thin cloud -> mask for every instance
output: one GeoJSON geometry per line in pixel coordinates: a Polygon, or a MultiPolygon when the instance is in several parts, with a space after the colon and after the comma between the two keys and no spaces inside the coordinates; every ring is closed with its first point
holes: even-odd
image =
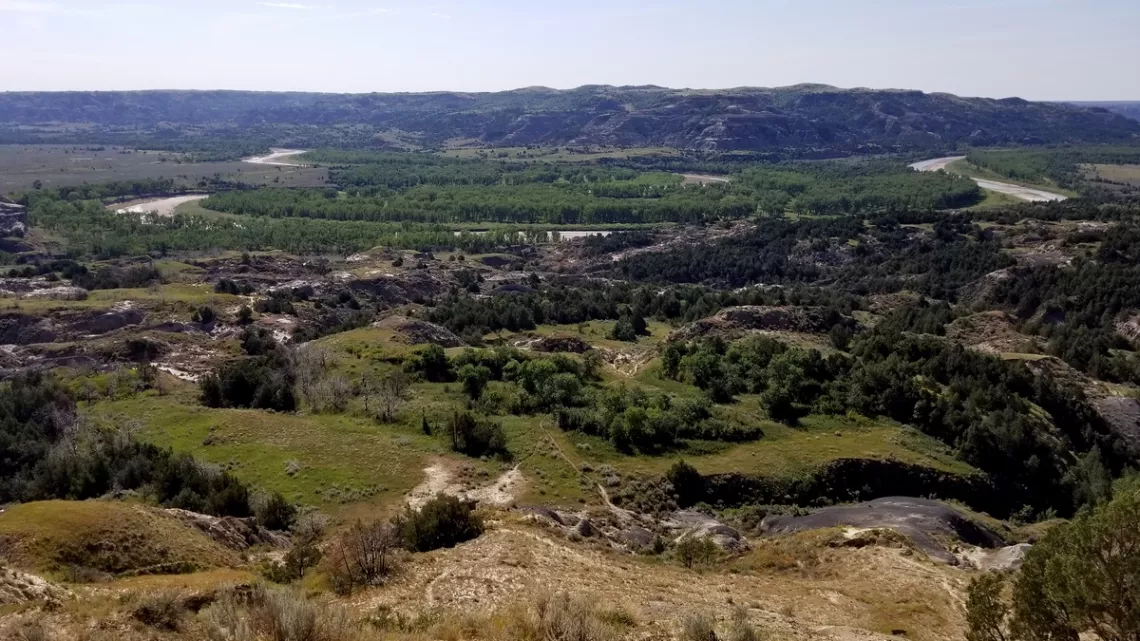
{"type": "Polygon", "coordinates": [[[97,15],[105,12],[105,7],[98,10],[83,9],[61,6],[55,3],[20,0],[0,0],[0,13],[16,13],[34,16],[52,15],[63,16],[86,16],[97,15]]]}
{"type": "Polygon", "coordinates": [[[63,11],[58,5],[49,3],[17,1],[0,0],[0,11],[26,13],[59,13],[63,11]]]}
{"type": "Polygon", "coordinates": [[[368,9],[359,11],[355,11],[336,13],[332,13],[323,17],[327,20],[339,20],[354,19],[379,16],[384,15],[396,15],[400,13],[399,11],[381,7],[368,9]]]}
{"type": "Polygon", "coordinates": [[[259,4],[266,7],[279,9],[298,10],[311,10],[317,8],[313,6],[298,3],[276,2],[260,2],[259,4]]]}

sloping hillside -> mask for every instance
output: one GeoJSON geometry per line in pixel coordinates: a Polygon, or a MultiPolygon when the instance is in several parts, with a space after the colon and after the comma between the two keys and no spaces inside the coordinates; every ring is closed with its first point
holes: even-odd
{"type": "Polygon", "coordinates": [[[459,138],[497,145],[590,144],[727,150],[802,149],[856,150],[868,146],[920,148],[959,143],[982,144],[1122,141],[1140,137],[1140,123],[1103,109],[1030,102],[1014,98],[997,100],[898,90],[842,89],[821,85],[800,85],[783,88],[741,88],[711,91],[640,87],[586,86],[570,90],[532,88],[493,93],[353,94],[158,91],[128,92],[0,93],[0,124],[25,125],[53,122],[86,123],[106,127],[157,127],[214,125],[246,128],[269,125],[368,125],[380,131],[395,130],[409,133],[427,145],[459,138]]]}
{"type": "Polygon", "coordinates": [[[1071,104],[1084,108],[1101,108],[1140,121],[1140,101],[1106,101],[1104,102],[1075,102],[1071,104]]]}

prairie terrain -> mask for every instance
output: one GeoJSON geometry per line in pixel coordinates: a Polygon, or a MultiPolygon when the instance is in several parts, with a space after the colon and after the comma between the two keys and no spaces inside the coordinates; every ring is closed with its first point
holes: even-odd
{"type": "Polygon", "coordinates": [[[0,194],[31,190],[38,183],[47,188],[118,181],[132,181],[167,178],[175,180],[179,186],[196,187],[203,181],[219,179],[256,185],[272,184],[284,187],[310,187],[325,184],[326,171],[319,168],[281,167],[244,163],[239,160],[220,162],[200,162],[182,153],[143,150],[103,145],[0,145],[0,194]]]}
{"type": "MultiPolygon", "coordinates": [[[[0,302],[0,638],[175,639],[468,640],[963,639],[978,587],[1056,552],[1047,533],[1077,531],[1088,515],[1128,496],[1127,475],[1140,464],[1140,207],[1131,173],[1140,154],[1128,144],[977,149],[938,172],[913,171],[914,152],[844,160],[793,160],[803,150],[722,152],[644,139],[636,146],[587,142],[489,147],[493,132],[449,137],[437,150],[395,151],[390,137],[347,145],[362,130],[259,125],[279,138],[226,140],[214,125],[186,127],[197,142],[154,152],[101,144],[0,146],[3,234],[0,302]],[[1051,202],[1015,202],[983,193],[973,178],[1038,186],[1069,198],[1051,202]]],[[[1078,113],[1097,122],[1089,144],[1123,127],[1110,115],[1078,113]]],[[[820,101],[863,100],[862,93],[800,89],[820,101]]],[[[1054,111],[974,101],[969,109],[1054,111]]],[[[897,100],[950,109],[932,97],[898,95],[897,100]]],[[[122,97],[165,104],[165,93],[122,97]]]]}

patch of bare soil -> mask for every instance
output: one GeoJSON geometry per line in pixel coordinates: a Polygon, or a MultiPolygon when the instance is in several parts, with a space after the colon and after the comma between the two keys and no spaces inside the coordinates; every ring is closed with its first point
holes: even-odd
{"type": "Polygon", "coordinates": [[[410,318],[400,315],[393,315],[373,324],[374,327],[390,329],[396,332],[398,340],[410,345],[433,344],[447,348],[458,347],[464,344],[462,340],[452,332],[441,326],[425,321],[410,318]]]}
{"type": "Polygon", "coordinates": [[[853,263],[856,259],[856,248],[850,245],[841,245],[829,244],[825,247],[819,249],[816,242],[804,239],[798,242],[792,249],[788,256],[789,260],[802,265],[811,265],[819,267],[835,267],[853,263]]]}
{"type": "Polygon", "coordinates": [[[997,306],[992,304],[996,287],[1002,282],[1014,278],[1013,272],[1008,267],[986,274],[976,281],[965,286],[958,291],[960,304],[967,308],[982,309],[991,308],[997,306]]]}
{"type": "Polygon", "coordinates": [[[744,607],[751,622],[774,639],[888,639],[892,631],[904,631],[908,638],[932,641],[960,637],[964,630],[963,594],[969,575],[906,550],[876,546],[832,548],[808,534],[767,543],[734,563],[737,572],[687,570],[678,564],[650,562],[603,547],[574,543],[508,515],[480,538],[455,547],[415,558],[395,581],[384,587],[355,596],[352,603],[364,612],[384,606],[407,614],[433,608],[443,612],[478,614],[526,601],[537,593],[561,591],[585,595],[611,607],[625,607],[638,622],[639,638],[675,638],[679,619],[691,612],[705,613],[725,621],[737,607],[744,607]]]}
{"type": "Polygon", "coordinates": [[[836,324],[846,324],[853,328],[858,325],[854,319],[824,308],[816,307],[801,307],[741,306],[724,309],[713,316],[702,319],[674,331],[668,336],[668,341],[688,341],[712,335],[720,336],[730,340],[753,332],[790,332],[810,334],[825,334],[836,324]]]}
{"type": "Polygon", "coordinates": [[[197,382],[204,376],[212,371],[220,359],[225,357],[224,352],[197,345],[186,345],[164,355],[158,360],[154,361],[154,365],[159,369],[181,380],[189,382],[197,382]]]}
{"type": "Polygon", "coordinates": [[[145,318],[145,314],[128,303],[122,303],[109,310],[82,310],[54,312],[45,317],[28,315],[17,312],[12,312],[0,315],[0,344],[9,345],[25,345],[74,340],[91,336],[107,334],[126,327],[139,325],[145,318]]]}
{"type": "Polygon", "coordinates": [[[989,311],[958,318],[946,327],[946,335],[950,339],[990,354],[1016,353],[1040,354],[1043,349],[1041,338],[1020,333],[1015,326],[1015,319],[1009,314],[999,311],[989,311]]]}
{"type": "Polygon", "coordinates": [[[539,337],[527,337],[517,346],[539,352],[552,353],[583,353],[591,349],[591,345],[578,336],[560,334],[551,336],[539,337]]]}
{"type": "Polygon", "coordinates": [[[518,466],[511,468],[489,483],[480,484],[469,469],[463,471],[462,478],[458,478],[455,468],[447,462],[439,461],[424,469],[425,479],[405,496],[405,504],[417,510],[434,497],[441,494],[451,495],[464,500],[473,501],[485,506],[500,507],[509,507],[515,503],[516,497],[525,483],[525,478],[518,466]]]}
{"type": "Polygon", "coordinates": [[[215,283],[223,278],[250,284],[257,290],[292,289],[310,286],[319,292],[327,285],[327,276],[331,270],[328,261],[324,259],[303,259],[277,254],[263,254],[239,258],[221,258],[205,260],[189,261],[189,264],[204,270],[204,282],[215,283]]]}
{"type": "Polygon", "coordinates": [[[1048,377],[1062,384],[1078,387],[1084,390],[1090,397],[1099,398],[1113,395],[1112,390],[1106,384],[1091,377],[1058,358],[1049,356],[1044,358],[1024,361],[1025,365],[1036,375],[1048,377]]]}
{"type": "Polygon", "coordinates": [[[616,371],[626,377],[636,376],[640,371],[652,361],[656,353],[654,349],[643,347],[632,346],[628,348],[617,348],[601,347],[597,349],[606,363],[616,371]]]}
{"type": "Polygon", "coordinates": [[[885,315],[897,309],[917,304],[924,298],[920,293],[905,290],[896,293],[886,294],[878,294],[868,297],[868,311],[877,315],[885,315]]]}
{"type": "Polygon", "coordinates": [[[597,256],[586,253],[586,247],[578,243],[559,243],[543,247],[543,254],[540,264],[541,269],[548,272],[585,274],[606,271],[612,268],[614,263],[635,255],[645,253],[663,252],[678,248],[711,244],[723,238],[748,232],[754,226],[746,222],[739,222],[729,226],[677,226],[657,235],[658,241],[651,245],[633,248],[607,255],[597,256]]]}
{"type": "Polygon", "coordinates": [[[963,562],[974,568],[985,571],[1005,571],[1016,570],[1020,568],[1028,551],[1032,546],[1028,544],[1022,543],[993,550],[989,550],[982,548],[974,548],[960,552],[959,555],[963,562]]]}
{"type": "Polygon", "coordinates": [[[396,305],[411,303],[422,303],[435,298],[444,293],[448,287],[446,283],[425,271],[418,270],[392,276],[382,275],[377,277],[354,280],[346,283],[350,290],[367,294],[380,302],[396,305]]]}
{"type": "Polygon", "coordinates": [[[1115,330],[1121,336],[1130,341],[1136,342],[1140,342],[1140,313],[1133,312],[1119,319],[1115,324],[1115,330]]]}

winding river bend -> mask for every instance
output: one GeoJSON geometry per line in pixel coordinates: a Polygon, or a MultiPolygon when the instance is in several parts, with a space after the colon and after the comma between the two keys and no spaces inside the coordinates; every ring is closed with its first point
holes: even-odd
{"type": "Polygon", "coordinates": [[[305,153],[306,150],[296,150],[275,148],[270,150],[268,155],[244,159],[243,162],[261,165],[299,167],[304,165],[296,162],[290,162],[285,159],[305,153]]]}
{"type": "MultiPolygon", "coordinates": [[[[1064,195],[1036,188],[1027,187],[1010,183],[974,178],[975,182],[983,189],[1006,194],[1025,201],[1034,202],[1062,201],[1068,198],[1064,195]]],[[[965,155],[932,159],[911,164],[911,168],[917,171],[932,171],[947,170],[948,165],[956,161],[965,160],[965,155]]]]}

